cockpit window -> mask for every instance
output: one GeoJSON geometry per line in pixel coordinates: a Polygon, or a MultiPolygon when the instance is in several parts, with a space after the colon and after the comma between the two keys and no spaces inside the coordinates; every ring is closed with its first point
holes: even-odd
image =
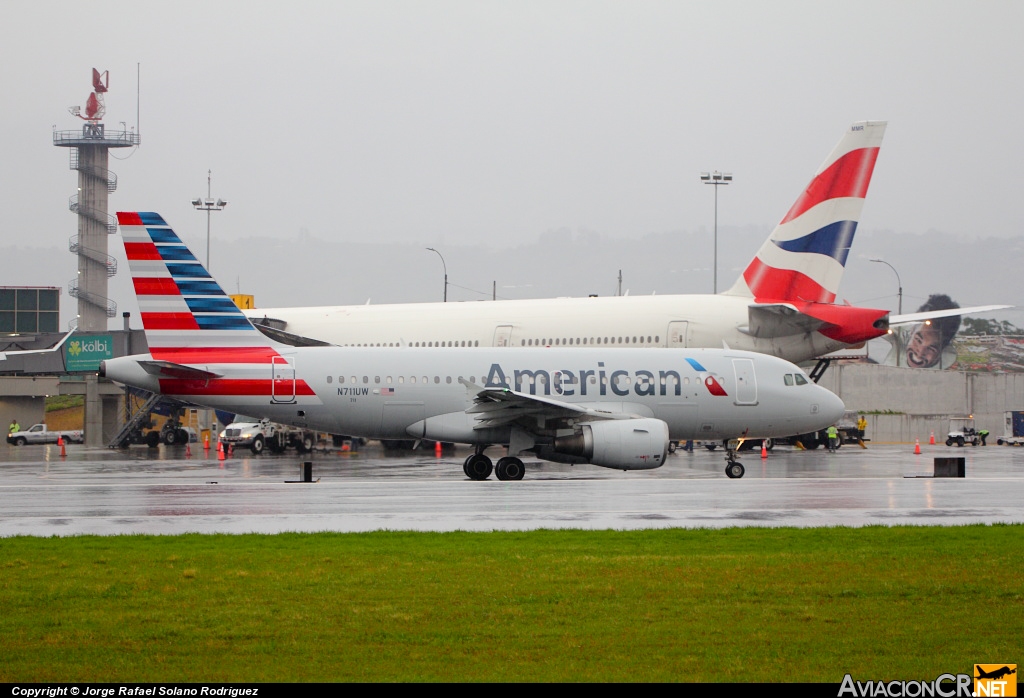
{"type": "Polygon", "coordinates": [[[796,385],[806,385],[808,382],[806,378],[802,375],[804,374],[795,374],[796,385]]]}
{"type": "Polygon", "coordinates": [[[784,381],[786,386],[790,386],[794,385],[794,381],[793,374],[785,374],[784,377],[784,381]]]}

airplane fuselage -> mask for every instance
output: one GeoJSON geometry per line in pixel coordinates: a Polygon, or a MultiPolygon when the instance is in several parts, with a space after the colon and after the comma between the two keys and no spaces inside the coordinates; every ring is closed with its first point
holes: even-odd
{"type": "Polygon", "coordinates": [[[341,346],[476,347],[495,346],[525,348],[575,346],[699,348],[728,348],[752,351],[800,363],[850,345],[815,332],[766,337],[751,335],[748,308],[754,301],[748,297],[709,295],[627,296],[525,300],[281,308],[245,310],[245,314],[256,323],[265,322],[296,335],[313,338],[341,346]]]}
{"type": "MultiPolygon", "coordinates": [[[[222,377],[206,380],[157,377],[142,370],[136,361],[149,355],[107,360],[102,371],[108,378],[190,402],[322,431],[391,439],[415,437],[466,443],[509,443],[509,426],[482,427],[468,410],[480,388],[504,388],[541,399],[582,406],[609,415],[651,417],[665,422],[672,440],[786,436],[822,429],[843,414],[841,399],[808,381],[801,371],[782,359],[740,351],[688,349],[659,351],[607,348],[552,349],[547,351],[476,349],[302,347],[281,351],[282,363],[264,367],[265,379],[252,380],[252,367],[236,369],[247,379],[234,381],[231,368],[221,368],[222,377]]],[[[532,426],[535,433],[553,437],[542,420],[532,426]]]]}

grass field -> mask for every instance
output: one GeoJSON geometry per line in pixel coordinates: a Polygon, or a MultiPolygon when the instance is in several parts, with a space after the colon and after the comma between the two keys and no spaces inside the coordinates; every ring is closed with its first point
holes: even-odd
{"type": "Polygon", "coordinates": [[[1024,526],[681,530],[625,532],[545,531],[522,533],[405,533],[144,537],[0,538],[0,682],[397,681],[840,681],[847,671],[860,680],[891,678],[931,680],[943,672],[970,672],[975,662],[1020,662],[1024,623],[1024,526]]]}

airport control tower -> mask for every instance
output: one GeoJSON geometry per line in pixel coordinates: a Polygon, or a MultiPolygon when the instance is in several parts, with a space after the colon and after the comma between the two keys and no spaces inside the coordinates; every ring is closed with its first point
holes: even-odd
{"type": "Polygon", "coordinates": [[[78,256],[78,275],[68,283],[69,294],[78,299],[78,317],[70,324],[83,331],[106,331],[108,318],[116,316],[117,304],[107,297],[108,279],[117,272],[116,260],[108,254],[108,236],[117,233],[116,218],[108,213],[108,195],[117,189],[117,176],[108,169],[108,149],[138,146],[141,138],[135,130],[108,131],[101,121],[105,113],[104,96],[109,86],[109,71],[100,72],[93,68],[93,91],[88,98],[84,114],[80,107],[70,107],[69,112],[85,121],[80,131],[53,131],[54,146],[70,148],[70,169],[78,171],[78,193],[71,197],[68,208],[78,216],[78,234],[69,238],[69,250],[78,256]]]}

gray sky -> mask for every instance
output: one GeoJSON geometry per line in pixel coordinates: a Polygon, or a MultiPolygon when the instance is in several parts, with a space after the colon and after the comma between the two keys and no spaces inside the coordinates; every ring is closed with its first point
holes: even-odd
{"type": "MultiPolygon", "coordinates": [[[[959,239],[1018,237],[1024,216],[1016,198],[1024,188],[1021,94],[1023,3],[1007,1],[711,2],[480,2],[297,2],[286,5],[244,2],[17,2],[7,3],[0,29],[0,56],[5,67],[0,223],[0,284],[68,285],[76,266],[66,247],[77,226],[66,205],[77,184],[65,149],[52,146],[50,129],[80,129],[66,107],[86,103],[92,67],[111,72],[105,123],[136,122],[136,63],[141,64],[141,148],[110,164],[121,180],[111,210],[157,210],[195,248],[205,247],[205,218],[188,203],[206,192],[206,171],[213,169],[213,195],[230,201],[213,219],[213,272],[234,289],[235,279],[262,304],[303,303],[263,289],[276,270],[227,260],[235,241],[258,237],[285,242],[308,238],[333,243],[405,243],[450,251],[449,275],[456,249],[471,245],[501,250],[534,243],[553,230],[640,242],[646,236],[711,230],[713,193],[697,179],[703,170],[732,171],[736,182],[719,193],[719,228],[775,225],[850,123],[864,118],[890,121],[860,227],[878,233],[870,251],[859,234],[854,253],[885,257],[884,234],[916,235],[927,244],[931,230],[959,239]],[[50,248],[58,250],[40,269],[26,263],[50,248]]],[[[427,258],[419,271],[345,295],[323,280],[321,303],[432,299],[436,259],[427,258]],[[387,296],[405,278],[403,293],[387,296]]],[[[110,292],[125,310],[135,308],[124,264],[110,292]]],[[[658,292],[700,292],[662,272],[658,292]]],[[[1014,302],[1009,289],[993,288],[976,302],[1014,302]]],[[[621,261],[611,258],[596,274],[611,278],[621,261]]],[[[383,266],[387,260],[347,259],[340,263],[383,266]]],[[[528,269],[518,269],[519,286],[533,288],[528,269]]],[[[467,265],[497,261],[467,253],[467,265]]],[[[123,250],[115,237],[110,250],[123,261],[123,250]]],[[[592,289],[574,287],[557,293],[581,295],[592,289]]],[[[720,287],[736,275],[720,271],[720,287]]],[[[749,260],[759,242],[739,254],[749,260]]]]}

